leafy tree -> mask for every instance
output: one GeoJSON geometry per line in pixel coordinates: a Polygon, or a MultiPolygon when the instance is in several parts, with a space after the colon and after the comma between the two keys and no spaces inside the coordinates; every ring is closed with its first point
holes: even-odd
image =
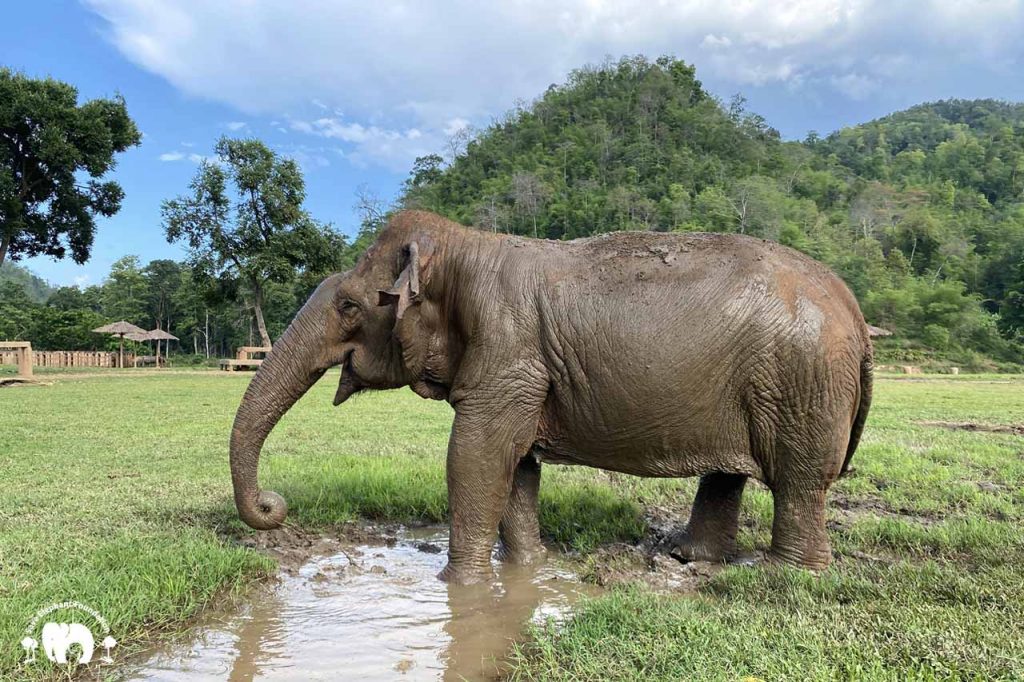
{"type": "Polygon", "coordinates": [[[121,258],[113,263],[110,274],[104,284],[102,298],[102,311],[113,320],[125,320],[143,327],[147,324],[146,304],[150,293],[149,283],[142,270],[138,256],[129,255],[121,258]]]}
{"type": "Polygon", "coordinates": [[[203,162],[190,186],[191,193],[163,203],[162,212],[167,240],[173,242],[184,241],[190,249],[189,264],[201,277],[217,280],[221,290],[231,298],[241,297],[252,310],[262,345],[272,345],[264,314],[265,295],[269,283],[290,283],[297,270],[323,274],[335,268],[344,254],[344,239],[328,226],[317,223],[302,207],[305,196],[305,186],[299,167],[293,160],[280,157],[263,143],[253,139],[231,139],[224,137],[216,145],[217,162],[203,162]]]}
{"type": "Polygon", "coordinates": [[[31,300],[22,285],[12,281],[0,283],[0,339],[15,340],[24,340],[29,338],[34,327],[34,321],[38,316],[41,305],[31,300]]]}
{"type": "Polygon", "coordinates": [[[112,216],[119,210],[124,192],[116,182],[101,180],[115,165],[114,155],[138,144],[142,136],[128,115],[123,98],[97,99],[78,105],[78,91],[72,86],[49,78],[36,80],[0,67],[0,265],[10,253],[12,259],[43,254],[59,259],[65,257],[68,251],[75,262],[83,263],[88,259],[93,241],[96,215],[112,216]]]}
{"type": "Polygon", "coordinates": [[[183,267],[174,260],[161,259],[152,261],[143,268],[143,273],[149,285],[147,293],[146,310],[148,318],[152,320],[156,327],[166,330],[170,328],[172,320],[177,311],[175,305],[176,293],[182,282],[181,272],[183,267]]]}

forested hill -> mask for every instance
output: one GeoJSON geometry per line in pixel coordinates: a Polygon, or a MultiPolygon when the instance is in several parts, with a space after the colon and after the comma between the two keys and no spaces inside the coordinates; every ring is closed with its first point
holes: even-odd
{"type": "Polygon", "coordinates": [[[0,287],[6,283],[12,283],[19,286],[30,300],[40,303],[46,301],[53,290],[47,282],[26,269],[10,262],[4,262],[0,267],[0,287]]]}
{"type": "Polygon", "coordinates": [[[531,105],[519,107],[485,130],[474,133],[448,164],[440,155],[418,158],[406,185],[403,204],[433,210],[482,229],[562,239],[615,230],[710,231],[741,232],[780,241],[828,263],[850,284],[870,321],[897,332],[889,355],[915,360],[925,352],[943,354],[957,362],[980,363],[978,355],[1019,363],[1024,357],[1024,105],[987,100],[928,103],[823,137],[812,134],[803,142],[784,142],[763,118],[745,111],[741,98],[724,105],[704,90],[692,67],[675,59],[630,58],[572,72],[564,85],[553,85],[531,105]]]}

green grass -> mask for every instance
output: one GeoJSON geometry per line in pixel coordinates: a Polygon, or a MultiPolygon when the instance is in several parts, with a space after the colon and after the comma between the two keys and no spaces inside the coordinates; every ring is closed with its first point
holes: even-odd
{"type": "MultiPolygon", "coordinates": [[[[1024,381],[1000,375],[984,380],[879,381],[871,420],[851,475],[835,486],[830,510],[837,563],[821,576],[768,567],[730,568],[714,578],[697,597],[653,595],[635,586],[586,603],[564,626],[540,628],[519,652],[518,676],[541,679],[737,679],[749,675],[770,679],[985,679],[1024,677],[1024,437],[956,431],[914,424],[923,420],[1020,423],[1024,414],[1024,381]]],[[[85,602],[106,615],[119,642],[119,657],[180,626],[213,598],[274,573],[272,562],[233,540],[247,533],[232,509],[226,437],[249,374],[206,373],[133,376],[46,377],[54,385],[0,389],[0,680],[15,675],[23,628],[38,609],[69,598],[85,602]]],[[[444,454],[452,415],[446,404],[420,400],[408,391],[362,395],[337,409],[330,405],[337,376],[331,373],[284,418],[267,443],[260,472],[261,482],[288,499],[291,523],[320,528],[354,518],[439,521],[445,518],[444,454]]],[[[542,488],[542,526],[549,538],[581,553],[610,541],[634,541],[643,535],[645,508],[676,509],[683,520],[696,481],[647,480],[582,468],[548,466],[542,488]]],[[[771,501],[769,492],[750,485],[744,499],[743,546],[762,549],[770,541],[771,501]]],[[[16,674],[47,675],[45,665],[16,674]]]]}

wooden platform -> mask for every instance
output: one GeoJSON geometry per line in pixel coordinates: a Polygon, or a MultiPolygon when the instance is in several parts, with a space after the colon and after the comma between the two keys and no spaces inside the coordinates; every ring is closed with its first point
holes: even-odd
{"type": "Polygon", "coordinates": [[[11,350],[15,351],[17,357],[18,375],[20,379],[30,380],[33,375],[33,351],[29,342],[21,341],[0,341],[0,350],[11,350]]]}
{"type": "Polygon", "coordinates": [[[264,359],[252,357],[261,353],[265,357],[272,349],[267,347],[244,346],[237,349],[236,357],[232,359],[224,359],[220,361],[220,369],[227,371],[235,371],[239,369],[257,369],[262,363],[264,359]]]}
{"type": "Polygon", "coordinates": [[[262,359],[248,359],[244,360],[236,359],[224,359],[220,361],[220,369],[228,371],[233,371],[237,369],[254,369],[259,367],[263,361],[262,359]]]}

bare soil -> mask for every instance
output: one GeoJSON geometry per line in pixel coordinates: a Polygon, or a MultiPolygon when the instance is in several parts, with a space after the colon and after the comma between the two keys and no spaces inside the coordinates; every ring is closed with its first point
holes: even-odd
{"type": "Polygon", "coordinates": [[[924,420],[914,422],[920,425],[955,430],[1020,435],[1024,435],[1024,425],[1013,424],[1009,425],[998,425],[973,422],[959,422],[937,421],[924,420]]]}

